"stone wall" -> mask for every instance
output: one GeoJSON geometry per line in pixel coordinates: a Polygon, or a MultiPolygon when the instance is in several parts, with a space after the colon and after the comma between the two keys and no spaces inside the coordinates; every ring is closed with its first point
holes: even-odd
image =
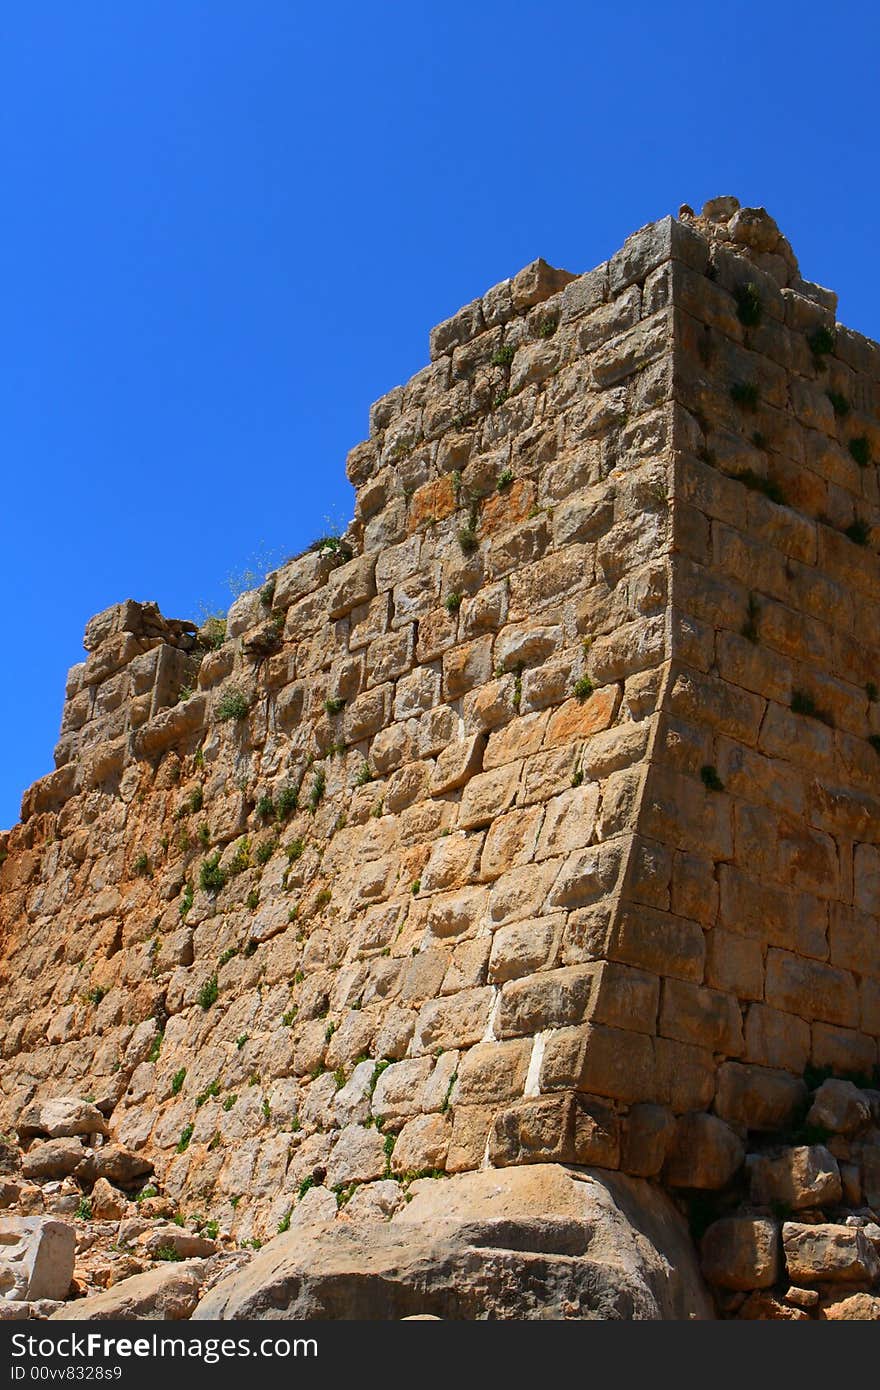
{"type": "Polygon", "coordinates": [[[694,1112],[710,1109],[737,1131],[784,1129],[803,1100],[805,1065],[870,1072],[880,1031],[877,880],[877,599],[878,347],[834,324],[834,297],[800,279],[792,252],[767,215],[722,201],[643,228],[606,264],[578,278],[537,261],[432,331],[430,365],[372,407],[370,438],[348,457],[356,515],[345,536],[321,541],[233,605],[224,631],[164,622],[152,607],[126,603],[89,623],[86,662],[71,673],[56,771],[25,794],[21,824],[2,838],[2,1115],[9,1124],[32,1099],[71,1093],[94,1098],[123,1142],[148,1154],[171,1197],[219,1216],[241,1237],[273,1233],[303,1198],[336,1203],[385,1178],[540,1161],[588,1163],[653,1177],[674,1170],[694,1112]]]}

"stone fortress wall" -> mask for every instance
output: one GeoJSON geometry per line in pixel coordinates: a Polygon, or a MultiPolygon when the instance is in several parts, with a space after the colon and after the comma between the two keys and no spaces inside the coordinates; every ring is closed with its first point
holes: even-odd
{"type": "Polygon", "coordinates": [[[230,609],[225,631],[163,620],[153,605],[124,602],[88,623],[85,662],[70,671],[56,770],[25,793],[20,824],[0,838],[2,1124],[35,1100],[60,1094],[93,1098],[122,1142],[150,1156],[165,1193],[220,1218],[240,1238],[270,1235],[314,1186],[341,1200],[384,1178],[551,1161],[591,1164],[690,1188],[707,1152],[791,1124],[805,1103],[805,1068],[871,1075],[880,1035],[880,628],[878,346],[835,323],[835,296],[801,279],[792,250],[767,214],[721,199],[641,229],[605,264],[578,278],[537,261],[432,331],[430,365],[372,407],[369,438],[348,456],[357,505],[350,529],[291,561],[230,609]]]}

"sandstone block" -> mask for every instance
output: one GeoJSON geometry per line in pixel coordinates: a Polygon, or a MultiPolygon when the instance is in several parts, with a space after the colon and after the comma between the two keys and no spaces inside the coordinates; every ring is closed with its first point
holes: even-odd
{"type": "Polygon", "coordinates": [[[644,1102],[631,1107],[624,1126],[621,1165],[626,1172],[636,1176],[649,1178],[659,1176],[675,1133],[676,1123],[673,1114],[664,1106],[644,1102]]]}
{"type": "Polygon", "coordinates": [[[802,1081],[783,1072],[731,1062],[721,1065],[718,1074],[718,1088],[715,1105],[718,1115],[732,1123],[751,1129],[772,1131],[786,1129],[806,1099],[806,1087],[802,1081]]]}
{"type": "Polygon", "coordinates": [[[747,1160],[752,1201],[760,1205],[767,1205],[778,1202],[794,1210],[838,1204],[842,1198],[841,1174],[836,1160],[823,1144],[788,1148],[774,1154],[750,1155],[747,1160]]]}
{"type": "Polygon", "coordinates": [[[663,1169],[663,1180],[673,1187],[692,1189],[716,1190],[726,1187],[744,1162],[745,1150],[739,1136],[722,1120],[710,1114],[695,1112],[684,1116],[678,1121],[675,1135],[663,1169]]]}
{"type": "Polygon", "coordinates": [[[0,1217],[0,1244],[3,1250],[0,1265],[0,1293],[4,1299],[19,1300],[66,1299],[73,1274],[76,1239],[73,1227],[63,1221],[39,1216],[21,1217],[0,1217]]]}
{"type": "Polygon", "coordinates": [[[745,1290],[769,1288],[775,1284],[779,1273],[780,1256],[778,1230],[775,1223],[769,1220],[732,1217],[714,1222],[706,1231],[700,1244],[702,1272],[709,1282],[724,1289],[745,1290]]]}
{"type": "Polygon", "coordinates": [[[805,1284],[872,1281],[880,1276],[880,1261],[871,1243],[859,1228],[832,1224],[804,1225],[787,1221],[782,1228],[783,1247],[789,1278],[796,1283],[805,1284]]]}
{"type": "Polygon", "coordinates": [[[852,1135],[871,1121],[871,1105],[865,1096],[852,1082],[829,1077],[817,1090],[807,1116],[807,1123],[820,1126],[837,1134],[852,1135]]]}

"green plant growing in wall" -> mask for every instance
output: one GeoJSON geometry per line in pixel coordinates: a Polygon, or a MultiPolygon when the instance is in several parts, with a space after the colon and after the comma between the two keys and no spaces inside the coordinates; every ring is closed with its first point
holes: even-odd
{"type": "Polygon", "coordinates": [[[746,327],[756,326],[761,320],[762,314],[762,305],[758,286],[753,282],[746,282],[734,288],[734,296],[736,303],[738,320],[746,327]]]}
{"type": "Polygon", "coordinates": [[[757,384],[750,382],[737,382],[730,387],[730,395],[735,404],[748,411],[754,411],[757,407],[759,398],[757,384]]]}
{"type": "Polygon", "coordinates": [[[463,600],[463,595],[459,592],[452,592],[445,598],[445,605],[447,612],[451,615],[456,614],[460,608],[463,600]]]}
{"type": "Polygon", "coordinates": [[[265,821],[274,820],[276,811],[275,805],[271,795],[265,794],[258,799],[255,810],[257,817],[265,821]]]}
{"type": "Polygon", "coordinates": [[[515,347],[511,344],[505,344],[495,353],[491,359],[492,366],[508,367],[512,361],[515,354],[515,347]]]}
{"type": "Polygon", "coordinates": [[[317,811],[326,790],[326,775],[322,768],[318,768],[315,772],[309,794],[308,801],[308,805],[310,812],[314,815],[317,811]]]}
{"type": "Polygon", "coordinates": [[[200,630],[200,642],[204,649],[211,650],[217,650],[222,647],[226,639],[227,627],[226,617],[215,615],[208,618],[200,630]]]}
{"type": "Polygon", "coordinates": [[[835,347],[835,336],[826,326],[818,326],[808,337],[808,343],[815,359],[820,359],[832,353],[835,347]]]}
{"type": "Polygon", "coordinates": [[[747,617],[740,630],[742,636],[755,645],[759,639],[758,621],[760,614],[760,605],[754,593],[749,593],[747,605],[747,617]]]}
{"type": "Polygon", "coordinates": [[[207,893],[216,894],[225,886],[227,879],[226,872],[220,868],[220,852],[218,851],[203,861],[200,867],[199,877],[200,887],[207,893]]]}
{"type": "Polygon", "coordinates": [[[134,862],[133,869],[136,876],[151,876],[149,861],[147,854],[144,851],[137,856],[134,862]]]}
{"type": "MultiPolygon", "coordinates": [[[[194,1124],[190,1121],[182,1130],[176,1148],[178,1154],[185,1152],[189,1145],[194,1131],[194,1124]]],[[[176,1254],[172,1258],[179,1258],[176,1254]]]]}
{"type": "Polygon", "coordinates": [[[171,1083],[171,1093],[175,1096],[179,1094],[186,1078],[187,1070],[184,1066],[173,1075],[171,1083]]]}
{"type": "Polygon", "coordinates": [[[468,524],[459,528],[457,535],[458,542],[463,554],[468,555],[475,553],[479,546],[479,542],[475,527],[469,522],[468,524]]]}
{"type": "Polygon", "coordinates": [[[230,688],[224,692],[219,701],[216,710],[216,718],[222,721],[238,721],[246,717],[250,708],[248,699],[244,692],[236,688],[230,688]]]}
{"type": "Polygon", "coordinates": [[[844,534],[855,544],[862,546],[866,546],[870,540],[871,532],[871,526],[867,521],[860,517],[856,516],[852,523],[845,529],[844,534]]]}
{"type": "Polygon", "coordinates": [[[324,708],[329,717],[333,717],[339,714],[344,709],[346,701],[343,697],[327,697],[324,702],[324,708]]]}
{"type": "Polygon", "coordinates": [[[730,475],[752,491],[759,492],[778,505],[786,505],[785,494],[779,485],[772,479],[756,472],[750,468],[744,468],[730,475]]]}
{"type": "Polygon", "coordinates": [[[871,460],[871,452],[869,440],[866,436],[857,436],[850,439],[848,445],[850,454],[857,464],[861,467],[867,467],[871,460]]]}
{"type": "Polygon", "coordinates": [[[505,468],[499,476],[496,485],[496,489],[500,494],[510,488],[515,480],[515,476],[511,468],[505,468]]]}
{"type": "Polygon", "coordinates": [[[198,992],[196,999],[197,1002],[204,1011],[210,1009],[217,999],[219,991],[218,984],[218,979],[216,973],[212,973],[204,983],[198,992]]]}
{"type": "Polygon", "coordinates": [[[573,692],[575,698],[582,703],[588,699],[593,694],[595,686],[589,676],[583,675],[574,683],[573,692]]]}

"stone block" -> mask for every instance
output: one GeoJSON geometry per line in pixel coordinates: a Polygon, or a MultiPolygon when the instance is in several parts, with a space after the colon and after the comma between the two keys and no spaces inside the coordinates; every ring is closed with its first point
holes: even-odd
{"type": "Polygon", "coordinates": [[[20,1217],[0,1216],[0,1244],[2,1251],[0,1262],[0,1294],[4,1299],[33,1301],[43,1299],[62,1300],[67,1297],[73,1275],[76,1238],[73,1226],[63,1221],[41,1216],[20,1217]]]}
{"type": "Polygon", "coordinates": [[[771,1220],[742,1217],[729,1217],[712,1223],[706,1231],[700,1243],[701,1267],[704,1277],[717,1287],[734,1290],[770,1289],[777,1281],[780,1263],[779,1234],[776,1224],[771,1220]]]}

